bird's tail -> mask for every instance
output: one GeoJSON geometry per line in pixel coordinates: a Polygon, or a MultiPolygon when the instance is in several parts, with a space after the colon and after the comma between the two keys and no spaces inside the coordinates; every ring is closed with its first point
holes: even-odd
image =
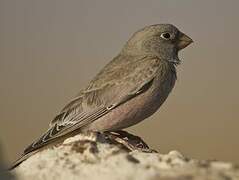
{"type": "Polygon", "coordinates": [[[27,159],[31,156],[38,152],[39,151],[32,151],[34,152],[29,152],[31,153],[21,155],[21,157],[19,158],[10,165],[11,166],[6,169],[10,171],[12,170],[22,163],[24,161],[27,159]]]}

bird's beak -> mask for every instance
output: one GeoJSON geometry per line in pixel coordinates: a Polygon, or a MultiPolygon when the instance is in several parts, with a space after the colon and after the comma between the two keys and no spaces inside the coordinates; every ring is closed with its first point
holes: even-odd
{"type": "Polygon", "coordinates": [[[178,49],[180,50],[186,47],[192,43],[193,43],[193,40],[189,37],[186,35],[182,33],[180,33],[177,45],[178,49]]]}

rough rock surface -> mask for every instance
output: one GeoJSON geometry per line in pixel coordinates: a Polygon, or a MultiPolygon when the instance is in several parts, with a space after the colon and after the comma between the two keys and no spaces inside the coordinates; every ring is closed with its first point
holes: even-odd
{"type": "Polygon", "coordinates": [[[41,151],[31,157],[14,170],[16,177],[20,180],[77,180],[81,179],[88,180],[168,180],[201,180],[205,179],[216,180],[239,180],[239,166],[224,162],[212,161],[202,161],[191,159],[185,157],[177,151],[172,151],[167,154],[160,154],[155,152],[147,153],[137,150],[131,151],[123,145],[109,142],[104,136],[98,137],[99,135],[93,134],[79,135],[66,139],[62,145],[41,151]]]}

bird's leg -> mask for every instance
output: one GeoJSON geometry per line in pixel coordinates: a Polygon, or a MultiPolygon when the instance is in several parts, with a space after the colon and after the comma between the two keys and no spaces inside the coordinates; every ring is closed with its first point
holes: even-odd
{"type": "Polygon", "coordinates": [[[149,148],[147,144],[139,137],[122,130],[118,130],[120,131],[110,131],[104,132],[104,133],[110,141],[114,142],[115,143],[123,145],[126,148],[130,151],[139,150],[139,151],[152,153],[153,152],[158,152],[154,150],[149,148]]]}

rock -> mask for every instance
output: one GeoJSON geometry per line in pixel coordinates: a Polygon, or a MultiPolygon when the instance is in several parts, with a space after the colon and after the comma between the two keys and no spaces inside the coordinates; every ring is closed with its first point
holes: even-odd
{"type": "MultiPolygon", "coordinates": [[[[200,180],[204,179],[217,180],[228,180],[239,179],[239,167],[230,163],[214,161],[201,161],[187,158],[177,151],[172,151],[167,154],[161,154],[151,150],[146,147],[137,148],[133,150],[129,146],[124,143],[117,141],[113,138],[106,135],[91,133],[89,134],[81,134],[67,139],[61,145],[47,149],[35,154],[20,165],[14,171],[19,180],[77,180],[81,179],[88,180],[161,180],[200,180]]],[[[120,139],[130,141],[132,137],[136,139],[136,135],[131,137],[120,139]]],[[[138,139],[139,142],[144,143],[141,139],[138,139]]]]}

